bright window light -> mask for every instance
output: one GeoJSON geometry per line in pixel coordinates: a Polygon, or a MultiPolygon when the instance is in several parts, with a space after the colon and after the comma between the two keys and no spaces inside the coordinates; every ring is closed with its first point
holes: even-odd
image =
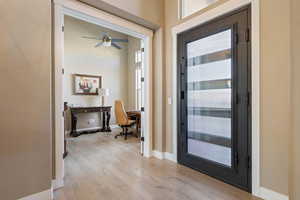
{"type": "Polygon", "coordinates": [[[183,18],[193,14],[194,13],[209,6],[210,5],[218,1],[219,0],[180,0],[181,2],[181,17],[183,18]]]}

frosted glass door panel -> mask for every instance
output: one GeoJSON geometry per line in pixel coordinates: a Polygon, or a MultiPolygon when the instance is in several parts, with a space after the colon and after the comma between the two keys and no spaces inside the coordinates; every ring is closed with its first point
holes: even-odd
{"type": "Polygon", "coordinates": [[[230,109],[231,107],[231,95],[228,91],[228,89],[211,89],[209,90],[203,90],[193,91],[189,91],[188,98],[189,104],[194,106],[195,107],[209,107],[226,108],[230,109]],[[214,98],[211,97],[213,96],[214,98]]]}
{"type": "Polygon", "coordinates": [[[202,66],[196,67],[196,66],[198,65],[194,65],[195,67],[190,67],[189,70],[190,75],[189,77],[189,81],[204,81],[220,79],[231,79],[231,69],[222,66],[227,65],[231,65],[231,61],[230,59],[226,59],[226,60],[217,61],[212,63],[202,64],[202,66]],[[199,74],[206,74],[206,76],[203,76],[199,77],[199,74]]]}
{"type": "Polygon", "coordinates": [[[188,58],[187,71],[187,86],[188,92],[187,96],[188,130],[188,153],[198,157],[216,162],[226,166],[231,167],[232,160],[231,156],[232,148],[231,132],[232,116],[232,61],[231,57],[232,47],[232,31],[231,29],[191,42],[187,44],[187,54],[188,58]]]}
{"type": "Polygon", "coordinates": [[[225,165],[230,166],[231,164],[231,149],[222,146],[209,143],[198,140],[188,139],[189,146],[188,147],[188,152],[190,152],[192,154],[197,155],[208,160],[212,160],[217,161],[225,165]],[[206,150],[210,149],[209,150],[209,151],[206,150]]]}
{"type": "Polygon", "coordinates": [[[217,136],[225,137],[229,139],[231,138],[231,119],[229,118],[209,117],[205,116],[196,116],[188,115],[189,132],[211,133],[210,134],[217,136]],[[200,122],[202,123],[197,123],[200,122]]]}

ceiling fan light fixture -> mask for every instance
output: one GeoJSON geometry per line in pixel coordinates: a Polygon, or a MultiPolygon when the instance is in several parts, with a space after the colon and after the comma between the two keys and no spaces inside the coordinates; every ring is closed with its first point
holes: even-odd
{"type": "Polygon", "coordinates": [[[128,43],[128,39],[117,38],[113,38],[106,33],[101,33],[100,37],[90,36],[82,36],[83,38],[96,40],[100,41],[94,46],[96,48],[100,46],[109,47],[114,47],[120,50],[122,47],[117,43],[128,43]]]}
{"type": "Polygon", "coordinates": [[[105,41],[105,43],[104,41],[102,45],[106,47],[110,47],[111,45],[111,41],[105,41]]]}

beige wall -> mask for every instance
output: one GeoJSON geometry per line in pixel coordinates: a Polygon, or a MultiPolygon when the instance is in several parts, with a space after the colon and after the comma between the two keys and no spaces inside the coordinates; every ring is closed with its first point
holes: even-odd
{"type": "MultiPolygon", "coordinates": [[[[161,25],[163,22],[163,17],[164,7],[162,6],[164,1],[162,0],[99,0],[101,1],[123,10],[131,14],[148,21],[157,25],[161,25]]],[[[81,0],[82,2],[86,2],[89,4],[98,6],[102,4],[97,0],[81,0]]]]}
{"type": "MultiPolygon", "coordinates": [[[[102,76],[102,88],[106,88],[110,89],[110,96],[105,97],[105,104],[114,106],[114,101],[119,99],[123,101],[125,108],[128,108],[130,104],[128,98],[128,90],[129,86],[128,81],[128,58],[129,54],[133,54],[133,52],[128,52],[128,43],[119,43],[123,48],[119,50],[113,47],[105,47],[101,46],[97,48],[94,47],[97,42],[96,40],[85,39],[81,36],[91,36],[98,37],[103,32],[107,33],[114,38],[128,39],[128,36],[81,20],[66,16],[64,24],[65,24],[65,49],[64,66],[65,70],[64,79],[64,99],[70,106],[98,106],[101,102],[99,96],[94,96],[74,95],[73,86],[73,74],[84,74],[102,76]]],[[[98,114],[94,113],[88,114],[80,114],[77,127],[79,129],[98,127],[102,125],[98,114]]],[[[111,123],[114,124],[115,120],[114,112],[112,112],[111,123]]]]}
{"type": "Polygon", "coordinates": [[[300,8],[300,0],[292,0],[292,27],[292,85],[292,101],[293,105],[292,109],[293,113],[293,127],[292,148],[292,152],[291,156],[292,160],[291,164],[291,194],[292,200],[300,200],[300,144],[299,146],[300,138],[300,92],[299,88],[300,84],[300,37],[299,39],[300,31],[300,16],[299,12],[300,8]]]}
{"type": "MultiPolygon", "coordinates": [[[[283,4],[281,0],[266,0],[261,2],[261,37],[262,41],[261,46],[261,135],[261,185],[272,190],[288,195],[289,190],[288,186],[289,182],[288,178],[289,160],[289,143],[291,138],[290,91],[290,17],[290,1],[287,1],[283,4]]],[[[166,74],[165,78],[166,82],[166,97],[172,95],[172,79],[171,75],[172,69],[172,50],[171,28],[175,26],[216,6],[227,1],[221,0],[216,4],[209,7],[183,20],[178,20],[177,15],[178,5],[176,0],[165,0],[165,7],[166,47],[166,74]]],[[[166,139],[165,143],[167,151],[172,151],[172,134],[171,123],[172,115],[171,106],[166,103],[166,139]]]]}
{"type": "Polygon", "coordinates": [[[121,8],[126,11],[142,18],[158,25],[162,23],[163,19],[163,6],[162,8],[163,1],[161,0],[125,0],[127,1],[121,0],[102,0],[110,4],[116,6],[117,4],[119,8],[121,8]]]}
{"type": "Polygon", "coordinates": [[[284,194],[288,194],[289,160],[289,145],[291,137],[290,92],[290,74],[291,70],[290,53],[290,1],[287,1],[283,4],[281,0],[273,0],[271,1],[261,1],[261,184],[265,187],[284,194]]]}
{"type": "Polygon", "coordinates": [[[51,188],[51,125],[50,100],[51,84],[50,80],[51,76],[51,17],[50,0],[29,0],[25,1],[13,0],[8,1],[0,0],[0,81],[1,104],[0,105],[0,125],[1,129],[0,134],[1,138],[0,143],[0,189],[1,199],[10,200],[14,200],[24,196],[43,191],[51,188]]]}
{"type": "Polygon", "coordinates": [[[154,127],[153,142],[153,149],[160,151],[165,151],[165,147],[164,143],[165,139],[165,112],[163,112],[165,107],[164,100],[165,99],[164,92],[164,77],[165,79],[164,72],[165,67],[164,63],[165,61],[164,42],[163,44],[164,38],[164,29],[160,28],[155,32],[153,40],[153,61],[154,65],[153,70],[153,107],[154,105],[153,112],[153,123],[154,127]]]}

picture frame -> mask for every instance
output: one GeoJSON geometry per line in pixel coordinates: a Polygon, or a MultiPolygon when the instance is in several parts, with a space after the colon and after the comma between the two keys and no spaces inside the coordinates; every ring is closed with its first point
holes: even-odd
{"type": "Polygon", "coordinates": [[[74,95],[92,95],[96,96],[99,94],[97,89],[102,87],[102,78],[103,77],[94,75],[78,74],[73,74],[73,91],[74,95]]]}

